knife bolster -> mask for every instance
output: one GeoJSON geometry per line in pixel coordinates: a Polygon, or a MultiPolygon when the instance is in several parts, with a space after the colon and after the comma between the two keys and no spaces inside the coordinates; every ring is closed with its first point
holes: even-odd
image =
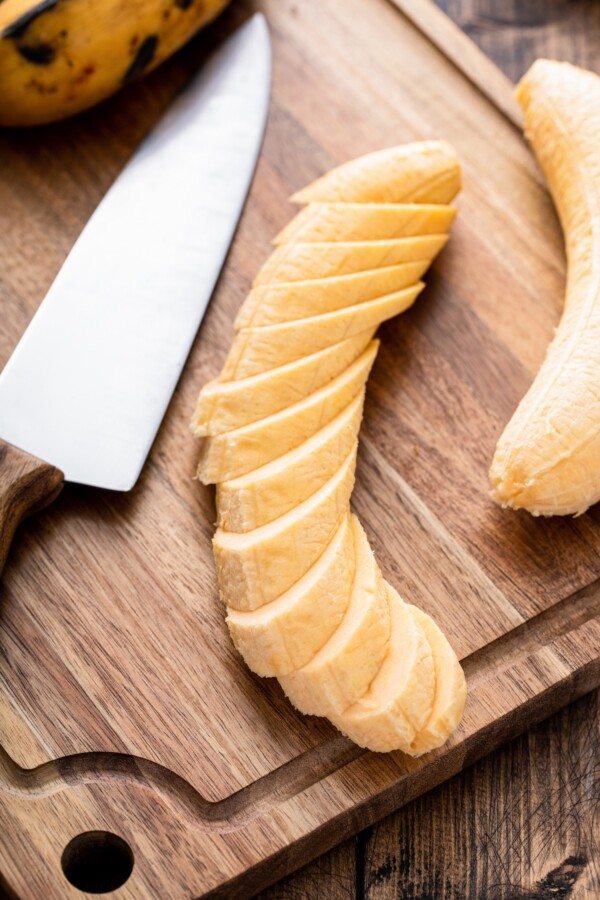
{"type": "Polygon", "coordinates": [[[64,481],[64,474],[58,469],[0,439],[0,574],[3,568],[13,536],[20,522],[28,516],[43,508],[58,496],[64,481]]]}

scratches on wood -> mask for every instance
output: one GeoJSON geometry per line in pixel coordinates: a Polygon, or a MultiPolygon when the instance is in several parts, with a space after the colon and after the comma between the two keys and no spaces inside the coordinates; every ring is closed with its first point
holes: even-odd
{"type": "Polygon", "coordinates": [[[366,900],[386,900],[399,895],[410,900],[427,897],[469,900],[543,900],[596,896],[600,888],[600,836],[596,825],[600,784],[600,759],[597,697],[591,694],[438,789],[403,809],[389,820],[375,827],[367,839],[364,888],[366,900]]]}

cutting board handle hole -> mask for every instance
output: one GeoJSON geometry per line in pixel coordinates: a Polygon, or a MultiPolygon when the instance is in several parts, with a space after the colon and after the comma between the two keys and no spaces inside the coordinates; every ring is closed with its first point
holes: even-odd
{"type": "Polygon", "coordinates": [[[61,866],[66,879],[76,888],[83,892],[99,894],[113,891],[125,884],[131,874],[134,864],[133,852],[127,842],[116,834],[105,831],[88,831],[75,836],[66,846],[61,857],[61,866]]]}

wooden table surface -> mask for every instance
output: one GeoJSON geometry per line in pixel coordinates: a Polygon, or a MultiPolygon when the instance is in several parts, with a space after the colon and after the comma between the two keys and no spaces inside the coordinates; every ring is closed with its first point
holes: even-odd
{"type": "MultiPolygon", "coordinates": [[[[487,900],[592,900],[600,897],[600,691],[587,696],[440,787],[342,845],[260,895],[261,900],[487,900]]],[[[565,59],[600,72],[600,2],[592,0],[436,0],[515,82],[537,56],[565,59]]]]}

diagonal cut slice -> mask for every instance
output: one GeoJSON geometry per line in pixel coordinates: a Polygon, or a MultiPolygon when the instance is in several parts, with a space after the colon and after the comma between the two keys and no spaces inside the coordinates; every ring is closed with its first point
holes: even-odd
{"type": "Polygon", "coordinates": [[[365,393],[364,388],[342,412],[310,438],[294,449],[264,466],[238,478],[218,484],[216,503],[218,518],[218,525],[227,531],[246,532],[272,521],[297,506],[318,490],[339,469],[339,461],[345,459],[356,441],[362,417],[365,393]]]}
{"type": "Polygon", "coordinates": [[[303,204],[316,201],[321,202],[422,203],[433,204],[445,204],[450,202],[460,189],[460,167],[455,150],[450,144],[442,141],[426,141],[381,150],[350,161],[330,171],[292,196],[292,202],[303,204]]]}
{"type": "Polygon", "coordinates": [[[430,259],[425,259],[348,275],[262,286],[252,289],[239,311],[235,323],[236,330],[251,327],[260,327],[312,317],[370,301],[392,294],[417,283],[430,265],[430,259]]]}
{"type": "Polygon", "coordinates": [[[299,580],[323,553],[342,517],[348,509],[354,483],[357,448],[356,444],[333,477],[318,491],[301,504],[283,516],[255,530],[241,534],[217,530],[213,540],[213,548],[222,598],[227,606],[240,610],[253,610],[277,598],[299,580]]]}
{"type": "Polygon", "coordinates": [[[291,243],[276,248],[261,268],[253,284],[254,287],[264,285],[333,277],[425,259],[432,260],[440,251],[448,240],[448,234],[437,234],[391,240],[368,240],[357,242],[317,243],[291,243]]]}
{"type": "Polygon", "coordinates": [[[376,328],[382,322],[408,309],[425,286],[421,281],[409,288],[382,298],[324,315],[257,329],[243,329],[236,334],[224,365],[221,377],[225,380],[235,380],[248,377],[283,365],[372,328],[376,328]]]}
{"type": "Polygon", "coordinates": [[[448,231],[456,215],[456,208],[446,205],[430,204],[311,203],[296,215],[274,240],[276,246],[292,242],[322,242],[384,240],[391,240],[403,237],[431,234],[442,234],[448,231]]]}
{"type": "Polygon", "coordinates": [[[221,482],[236,478],[261,467],[303,443],[339,414],[363,388],[373,364],[379,345],[375,339],[354,363],[328,384],[300,402],[258,422],[224,434],[205,438],[202,443],[197,477],[205,484],[221,482]]]}
{"type": "Polygon", "coordinates": [[[464,673],[455,653],[442,631],[428,615],[416,607],[409,605],[409,610],[423,630],[432,649],[435,670],[436,690],[431,714],[427,722],[411,743],[409,752],[415,756],[428,752],[444,744],[461,719],[466,701],[467,687],[464,673]]]}
{"type": "Polygon", "coordinates": [[[350,603],[338,628],[310,662],[302,668],[280,678],[280,683],[291,702],[304,713],[327,716],[337,715],[364,695],[385,658],[390,637],[390,613],[385,584],[365,534],[354,514],[351,519],[354,534],[356,568],[350,603]]]}
{"type": "Polygon", "coordinates": [[[195,434],[203,436],[219,434],[247,425],[274,414],[296,403],[325,385],[347,368],[366,348],[373,336],[373,328],[310,355],[300,358],[291,363],[245,379],[223,382],[216,380],[206,384],[200,393],[192,426],[195,434]]]}
{"type": "Polygon", "coordinates": [[[425,726],[431,715],[436,687],[433,654],[425,633],[418,620],[393,588],[386,582],[386,586],[391,615],[391,635],[387,654],[380,669],[362,698],[337,716],[331,716],[332,723],[359,745],[378,752],[397,750],[411,753],[411,746],[417,732],[425,726]]]}
{"type": "Polygon", "coordinates": [[[249,667],[260,676],[276,676],[288,674],[309,662],[336,629],[349,603],[354,575],[354,545],[349,513],[343,518],[332,540],[318,560],[299,581],[278,598],[254,611],[228,610],[227,622],[233,642],[249,667]]]}

